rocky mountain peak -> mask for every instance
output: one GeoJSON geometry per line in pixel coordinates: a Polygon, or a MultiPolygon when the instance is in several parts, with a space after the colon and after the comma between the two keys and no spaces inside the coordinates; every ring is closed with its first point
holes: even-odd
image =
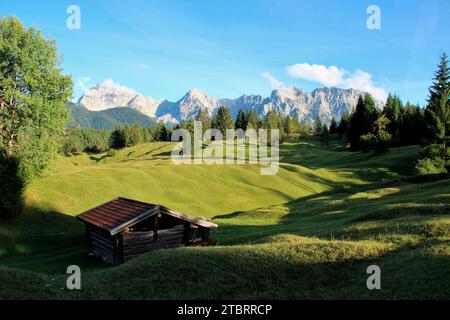
{"type": "Polygon", "coordinates": [[[92,111],[99,111],[108,109],[118,107],[126,106],[129,101],[134,98],[139,94],[132,89],[116,84],[112,80],[108,79],[102,83],[98,84],[89,90],[80,98],[78,102],[84,105],[88,109],[92,111]]]}
{"type": "MultiPolygon", "coordinates": [[[[172,102],[165,100],[156,100],[148,96],[141,95],[134,90],[117,84],[110,79],[89,89],[78,101],[91,111],[98,111],[116,107],[129,107],[159,121],[175,124],[183,120],[187,120],[197,115],[200,109],[207,109],[210,114],[214,114],[215,110],[222,105],[229,108],[234,117],[240,108],[246,110],[251,109],[258,112],[261,117],[272,110],[293,116],[298,113],[300,120],[312,121],[319,115],[325,123],[330,122],[333,117],[339,120],[344,112],[352,110],[356,104],[359,96],[367,93],[353,89],[327,88],[319,88],[309,93],[295,87],[282,87],[272,91],[271,95],[267,98],[257,95],[244,95],[235,99],[217,99],[196,88],[189,90],[178,102],[172,102]]],[[[382,106],[381,101],[376,104],[382,106]]]]}

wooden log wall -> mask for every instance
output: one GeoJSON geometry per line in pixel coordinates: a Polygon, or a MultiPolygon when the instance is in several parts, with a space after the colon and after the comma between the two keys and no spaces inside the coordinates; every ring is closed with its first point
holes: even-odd
{"type": "Polygon", "coordinates": [[[115,254],[116,250],[116,239],[107,233],[100,229],[96,228],[90,228],[89,230],[90,248],[93,254],[100,257],[104,260],[109,263],[115,263],[117,255],[115,254]]]}
{"type": "Polygon", "coordinates": [[[122,233],[122,246],[123,260],[126,261],[130,259],[156,249],[177,247],[184,245],[184,225],[181,224],[169,229],[158,230],[158,236],[156,242],[154,239],[154,231],[136,232],[126,232],[122,233]]]}

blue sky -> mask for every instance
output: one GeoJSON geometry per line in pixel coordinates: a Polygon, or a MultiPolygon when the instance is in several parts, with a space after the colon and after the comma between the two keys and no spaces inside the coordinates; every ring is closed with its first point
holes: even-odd
{"type": "Polygon", "coordinates": [[[219,98],[234,98],[244,94],[260,94],[267,97],[273,88],[281,86],[295,86],[309,91],[318,87],[329,86],[366,88],[381,96],[387,92],[397,93],[404,99],[423,104],[427,97],[427,91],[440,56],[444,51],[450,54],[450,1],[446,0],[375,0],[315,1],[287,0],[208,0],[171,1],[167,0],[89,1],[32,1],[0,0],[0,16],[15,15],[28,26],[33,25],[57,42],[59,53],[64,56],[63,71],[72,75],[75,85],[75,99],[82,94],[83,89],[108,79],[155,98],[166,98],[173,101],[177,100],[193,87],[219,98]],[[81,8],[81,30],[70,30],[66,27],[67,7],[73,3],[81,8]],[[377,4],[381,10],[381,30],[369,30],[366,26],[368,5],[377,4]]]}

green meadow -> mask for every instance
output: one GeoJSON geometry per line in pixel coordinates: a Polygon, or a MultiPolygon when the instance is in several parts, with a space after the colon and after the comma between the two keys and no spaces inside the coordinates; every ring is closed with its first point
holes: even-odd
{"type": "Polygon", "coordinates": [[[382,155],[348,151],[336,140],[327,148],[321,147],[318,139],[312,137],[284,143],[280,148],[280,167],[277,175],[262,176],[258,165],[175,165],[169,155],[174,145],[167,142],[151,143],[100,155],[58,156],[52,168],[28,187],[25,194],[26,212],[14,220],[0,226],[0,299],[24,298],[95,299],[157,299],[234,299],[238,298],[293,299],[376,299],[434,299],[450,297],[450,179],[413,184],[406,179],[421,149],[417,146],[395,148],[382,155]],[[209,218],[220,226],[212,235],[219,245],[211,247],[188,247],[155,251],[114,268],[86,255],[84,225],[74,219],[75,215],[118,196],[165,205],[193,216],[209,218]],[[82,272],[82,290],[66,289],[66,267],[73,264],[80,265],[82,272]],[[382,273],[381,290],[367,290],[367,266],[379,265],[382,273]]]}

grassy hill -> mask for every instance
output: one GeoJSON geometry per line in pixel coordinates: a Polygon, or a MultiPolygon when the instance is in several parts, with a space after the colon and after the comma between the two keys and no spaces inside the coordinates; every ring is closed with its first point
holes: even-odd
{"type": "Polygon", "coordinates": [[[91,111],[80,104],[69,103],[68,108],[70,111],[72,120],[68,127],[91,128],[101,130],[112,130],[118,125],[131,124],[136,123],[143,127],[152,127],[156,125],[156,120],[148,117],[133,109],[126,107],[120,107],[99,111],[91,111]]]}
{"type": "Polygon", "coordinates": [[[174,165],[170,159],[171,143],[152,143],[122,150],[113,155],[59,157],[53,169],[30,186],[26,193],[27,213],[9,225],[0,224],[0,298],[224,298],[450,298],[448,275],[450,268],[450,180],[444,180],[419,184],[391,181],[406,175],[419,150],[416,146],[394,149],[383,155],[353,153],[343,150],[337,143],[326,149],[321,148],[314,138],[286,143],[280,149],[281,160],[280,170],[277,176],[260,176],[259,166],[241,165],[174,165]],[[165,205],[192,215],[212,218],[220,227],[213,235],[219,242],[219,246],[204,248],[181,248],[156,251],[117,267],[108,267],[96,259],[88,257],[84,245],[84,228],[72,216],[119,195],[165,205]],[[65,270],[70,263],[81,266],[83,290],[74,292],[65,289],[65,270]],[[379,265],[382,271],[382,290],[369,291],[366,287],[366,268],[373,263],[379,265]]]}

